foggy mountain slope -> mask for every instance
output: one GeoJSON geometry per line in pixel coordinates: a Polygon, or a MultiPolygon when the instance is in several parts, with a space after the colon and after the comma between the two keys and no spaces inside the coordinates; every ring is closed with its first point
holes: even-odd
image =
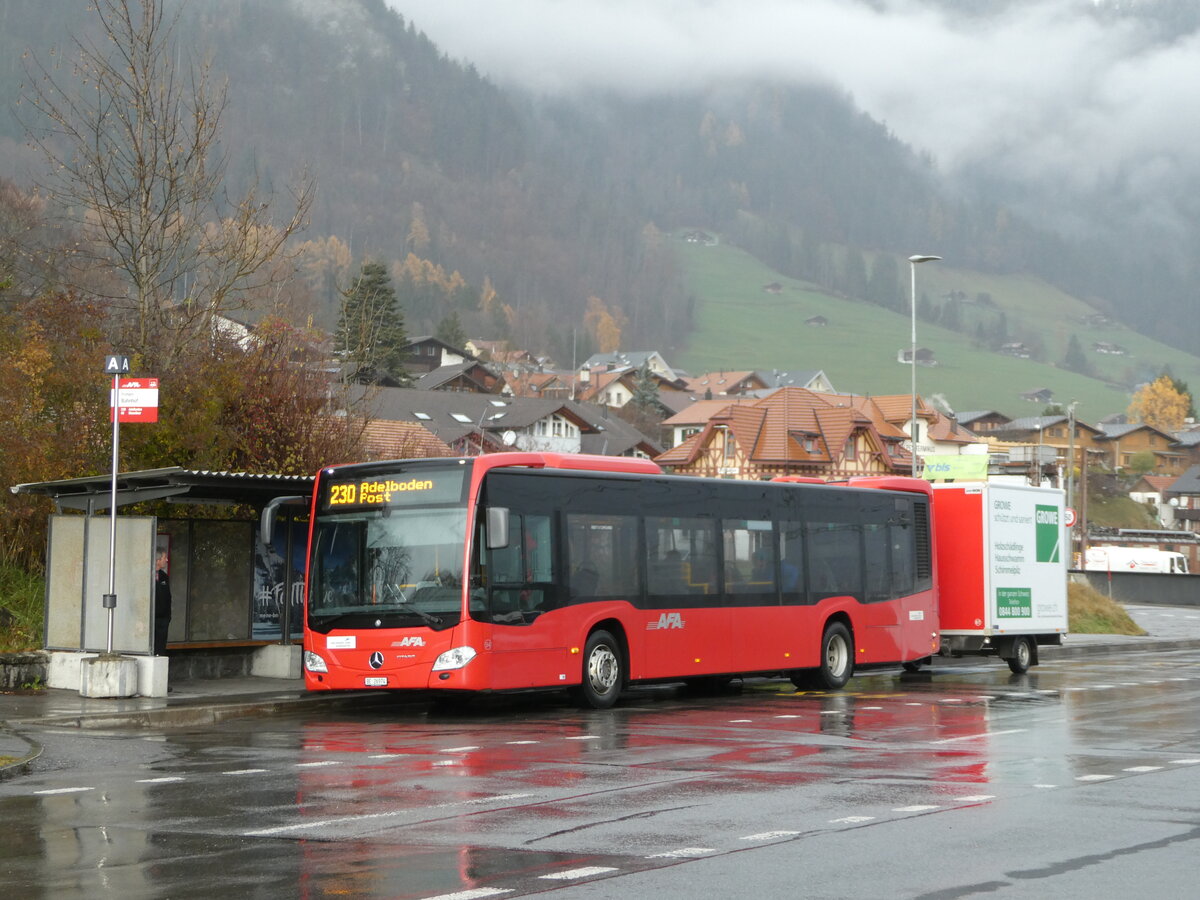
{"type": "MultiPolygon", "coordinates": [[[[690,4],[480,2],[424,3],[419,0],[211,0],[183,5],[187,49],[210,54],[231,82],[224,143],[235,181],[257,171],[272,184],[307,163],[320,183],[309,236],[338,235],[356,255],[401,260],[413,249],[418,220],[428,236],[419,254],[460,273],[474,286],[489,278],[517,315],[517,341],[568,362],[589,298],[594,295],[625,313],[624,345],[671,347],[691,327],[686,289],[665,234],[698,226],[733,238],[782,272],[820,282],[838,293],[864,290],[838,246],[895,254],[933,252],[980,271],[1036,274],[1182,348],[1200,349],[1191,303],[1194,234],[1143,245],[1153,231],[1131,213],[1130,191],[1100,191],[1082,198],[1049,168],[1043,182],[1022,181],[1021,166],[997,167],[992,156],[947,155],[927,141],[935,114],[960,123],[956,139],[969,150],[986,117],[942,85],[922,104],[908,90],[920,73],[982,43],[954,43],[955,35],[972,36],[966,16],[952,16],[934,2],[810,3],[746,2],[736,18],[718,18],[730,8],[719,2],[697,4],[709,17],[669,27],[636,11],[670,6],[683,18],[690,4]],[[572,40],[551,54],[537,20],[560,7],[575,15],[576,28],[609,41],[597,57],[572,40]],[[755,65],[737,67],[705,40],[715,32],[750,45],[755,65]],[[519,49],[535,74],[530,84],[499,70],[496,52],[519,49]],[[454,16],[492,53],[473,56],[446,23],[454,16]],[[534,89],[568,81],[570,56],[593,67],[591,81],[574,79],[567,90],[534,89]],[[798,8],[809,11],[793,32],[768,26],[798,8]],[[873,73],[855,54],[879,57],[873,73]],[[888,55],[903,46],[905,66],[888,55]],[[605,81],[613,71],[627,83],[605,81]]],[[[15,60],[26,47],[43,54],[86,20],[84,5],[68,0],[11,0],[0,10],[0,86],[13,98],[23,77],[15,60]]],[[[1002,30],[1015,43],[1036,22],[1079,6],[1071,0],[1015,2],[1002,30]]],[[[30,160],[11,121],[0,117],[0,174],[19,177],[30,160]]],[[[1024,119],[1017,118],[994,144],[1028,150],[1024,119]]],[[[1169,212],[1200,193],[1177,189],[1157,202],[1169,212]]],[[[895,274],[889,293],[873,302],[902,303],[904,273],[895,274]]],[[[431,329],[437,316],[411,323],[415,332],[431,329]]],[[[1137,211],[1153,209],[1149,196],[1138,195],[1137,211]]],[[[978,11],[990,29],[1000,14],[978,11]]],[[[1018,110],[1028,91],[1003,108],[1018,110]]],[[[1123,175],[1131,191],[1142,178],[1123,175]]]]}

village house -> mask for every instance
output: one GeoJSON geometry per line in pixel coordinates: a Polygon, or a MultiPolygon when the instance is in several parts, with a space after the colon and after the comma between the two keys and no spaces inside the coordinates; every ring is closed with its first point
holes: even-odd
{"type": "Polygon", "coordinates": [[[1154,459],[1154,473],[1162,475],[1179,476],[1188,468],[1189,454],[1179,444],[1174,436],[1148,425],[1142,424],[1106,425],[1095,439],[1095,446],[1105,451],[1107,464],[1114,471],[1122,471],[1129,468],[1139,453],[1151,453],[1154,459]]]}
{"type": "Polygon", "coordinates": [[[902,445],[906,436],[897,428],[868,414],[869,404],[854,405],[846,396],[823,394],[789,386],[751,403],[728,403],[685,441],[655,459],[676,473],[748,480],[760,480],[782,475],[808,476],[831,480],[864,475],[910,474],[912,460],[902,445]]]}

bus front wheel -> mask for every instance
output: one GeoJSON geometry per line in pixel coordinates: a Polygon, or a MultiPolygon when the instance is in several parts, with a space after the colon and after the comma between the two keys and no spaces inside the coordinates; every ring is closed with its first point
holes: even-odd
{"type": "Polygon", "coordinates": [[[578,691],[579,698],[587,705],[596,709],[608,709],[616,703],[624,683],[624,665],[620,644],[608,631],[598,630],[590,635],[586,644],[583,659],[582,683],[578,691]]]}
{"type": "Polygon", "coordinates": [[[839,690],[845,686],[853,674],[854,666],[853,643],[849,629],[842,622],[831,622],[825,630],[822,638],[820,652],[820,666],[816,669],[792,674],[793,684],[800,688],[812,687],[828,690],[839,690]]]}

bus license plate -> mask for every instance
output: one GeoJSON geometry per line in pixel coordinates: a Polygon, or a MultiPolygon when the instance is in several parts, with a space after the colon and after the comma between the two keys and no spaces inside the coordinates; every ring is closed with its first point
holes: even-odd
{"type": "Polygon", "coordinates": [[[387,685],[387,677],[366,677],[364,680],[366,687],[381,687],[387,685]]]}

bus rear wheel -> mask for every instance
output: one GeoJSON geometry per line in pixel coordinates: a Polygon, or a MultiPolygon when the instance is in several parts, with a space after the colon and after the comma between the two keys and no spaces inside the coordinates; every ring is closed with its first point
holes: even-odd
{"type": "Polygon", "coordinates": [[[842,622],[832,622],[826,628],[821,641],[820,665],[817,669],[800,671],[791,675],[792,683],[799,688],[812,688],[830,690],[839,690],[847,684],[853,674],[854,666],[853,642],[848,628],[842,622]]]}
{"type": "Polygon", "coordinates": [[[596,709],[606,709],[615,705],[625,681],[624,664],[620,644],[608,631],[598,630],[590,635],[585,646],[583,661],[582,682],[578,691],[578,697],[584,704],[596,709]]]}

